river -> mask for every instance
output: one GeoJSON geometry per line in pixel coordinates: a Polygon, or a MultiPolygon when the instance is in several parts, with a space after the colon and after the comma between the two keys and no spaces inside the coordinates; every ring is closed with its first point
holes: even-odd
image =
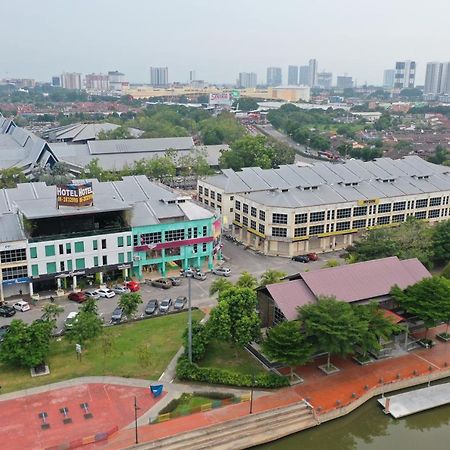
{"type": "Polygon", "coordinates": [[[437,408],[401,419],[396,420],[384,414],[380,405],[373,399],[347,416],[328,422],[316,427],[262,446],[254,447],[260,450],[413,450],[450,450],[450,405],[437,408]]]}

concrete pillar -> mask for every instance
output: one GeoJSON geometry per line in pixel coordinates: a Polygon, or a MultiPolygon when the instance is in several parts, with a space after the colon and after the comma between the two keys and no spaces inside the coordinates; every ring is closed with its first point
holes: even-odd
{"type": "Polygon", "coordinates": [[[309,252],[309,240],[306,240],[305,243],[305,248],[304,246],[305,252],[309,252]]]}
{"type": "Polygon", "coordinates": [[[124,269],[123,270],[123,276],[124,280],[128,278],[129,270],[130,269],[126,268],[124,269]]]}
{"type": "Polygon", "coordinates": [[[269,251],[269,240],[267,239],[264,240],[264,245],[263,252],[266,256],[267,255],[269,251]]]}
{"type": "Polygon", "coordinates": [[[72,278],[73,289],[76,289],[77,287],[77,278],[78,277],[74,276],[72,278]]]}
{"type": "Polygon", "coordinates": [[[213,262],[213,258],[212,253],[208,258],[208,269],[211,270],[214,266],[213,262]]]}
{"type": "Polygon", "coordinates": [[[61,290],[61,278],[57,278],[57,289],[60,290],[61,290]]]}
{"type": "Polygon", "coordinates": [[[196,267],[200,269],[201,269],[201,258],[199,255],[196,259],[196,267]]]}
{"type": "Polygon", "coordinates": [[[34,293],[33,288],[33,284],[31,281],[29,284],[29,293],[31,297],[34,293]]]}
{"type": "Polygon", "coordinates": [[[103,272],[99,272],[98,275],[99,283],[100,285],[103,284],[103,272]]]}

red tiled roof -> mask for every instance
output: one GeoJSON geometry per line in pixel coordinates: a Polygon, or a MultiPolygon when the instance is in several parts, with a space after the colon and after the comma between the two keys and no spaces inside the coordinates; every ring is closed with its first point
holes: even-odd
{"type": "Polygon", "coordinates": [[[400,315],[399,315],[392,311],[382,308],[381,307],[382,314],[383,312],[384,317],[391,319],[393,322],[397,324],[406,320],[400,315]]]}

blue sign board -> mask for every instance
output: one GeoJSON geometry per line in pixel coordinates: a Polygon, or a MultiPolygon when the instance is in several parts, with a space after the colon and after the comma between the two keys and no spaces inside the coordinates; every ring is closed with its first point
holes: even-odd
{"type": "Polygon", "coordinates": [[[17,284],[19,284],[31,282],[31,279],[28,277],[22,277],[20,278],[8,280],[5,280],[1,283],[5,286],[17,284]]]}

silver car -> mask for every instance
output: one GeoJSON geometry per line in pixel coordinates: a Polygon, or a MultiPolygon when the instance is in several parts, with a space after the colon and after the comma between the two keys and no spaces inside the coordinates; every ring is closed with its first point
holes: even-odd
{"type": "Polygon", "coordinates": [[[229,277],[231,274],[231,270],[230,268],[222,267],[216,267],[212,269],[212,273],[216,275],[227,277],[229,277]]]}
{"type": "Polygon", "coordinates": [[[95,290],[87,290],[84,292],[87,298],[92,298],[96,300],[98,300],[100,298],[100,294],[95,290]]]}

